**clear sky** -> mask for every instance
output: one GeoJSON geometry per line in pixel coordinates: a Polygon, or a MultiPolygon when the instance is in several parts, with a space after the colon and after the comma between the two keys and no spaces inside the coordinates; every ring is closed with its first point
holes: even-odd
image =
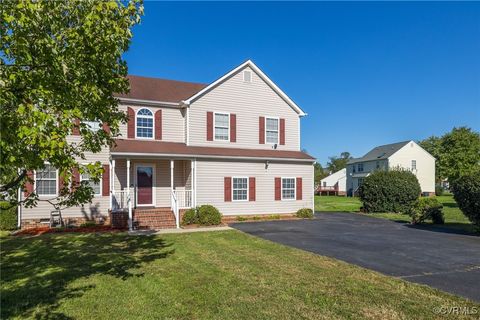
{"type": "Polygon", "coordinates": [[[370,2],[301,2],[192,3],[178,2],[147,2],[141,25],[135,27],[132,45],[126,57],[131,74],[205,83],[210,83],[247,59],[251,59],[309,115],[302,119],[302,147],[324,164],[330,156],[347,150],[355,157],[360,156],[376,145],[412,139],[419,140],[432,135],[441,135],[456,126],[468,126],[480,132],[480,2],[370,2]]]}

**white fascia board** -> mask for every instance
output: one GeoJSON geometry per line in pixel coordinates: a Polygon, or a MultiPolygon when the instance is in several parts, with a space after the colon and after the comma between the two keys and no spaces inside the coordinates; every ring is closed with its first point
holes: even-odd
{"type": "Polygon", "coordinates": [[[250,60],[247,61],[235,68],[206,87],[188,99],[184,101],[187,104],[191,104],[195,100],[230,77],[238,72],[242,69],[248,66],[262,78],[279,96],[283,99],[301,116],[306,116],[307,114],[294,102],[264,73],[250,60]]]}
{"type": "Polygon", "coordinates": [[[172,107],[181,108],[182,104],[180,103],[168,102],[151,100],[137,99],[132,98],[116,97],[119,101],[123,103],[127,103],[143,105],[157,106],[172,107]]]}

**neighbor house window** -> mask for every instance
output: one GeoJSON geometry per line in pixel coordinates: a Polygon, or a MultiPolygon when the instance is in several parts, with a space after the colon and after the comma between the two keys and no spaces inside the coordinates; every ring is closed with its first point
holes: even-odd
{"type": "Polygon", "coordinates": [[[225,141],[229,141],[229,114],[221,113],[215,113],[215,125],[214,123],[215,131],[215,140],[225,141]]]}
{"type": "Polygon", "coordinates": [[[282,200],[288,200],[295,199],[295,178],[282,178],[282,200]]]}
{"type": "Polygon", "coordinates": [[[364,178],[359,178],[358,181],[358,187],[359,187],[363,184],[364,180],[364,178]]]}
{"type": "Polygon", "coordinates": [[[278,144],[279,136],[279,119],[277,118],[268,118],[267,116],[266,121],[266,142],[269,143],[274,144],[278,144]]]}
{"type": "Polygon", "coordinates": [[[143,108],[139,110],[138,109],[136,120],[136,136],[140,138],[153,138],[153,126],[154,128],[153,120],[154,122],[153,114],[149,109],[143,108]]]}
{"type": "Polygon", "coordinates": [[[411,163],[411,167],[412,171],[417,169],[416,166],[416,160],[412,160],[411,163]]]}
{"type": "Polygon", "coordinates": [[[235,176],[232,180],[233,188],[232,186],[233,198],[232,196],[233,201],[243,201],[248,200],[248,178],[235,178],[235,176]]]}
{"type": "Polygon", "coordinates": [[[97,183],[90,179],[90,175],[87,173],[82,173],[81,176],[81,181],[86,181],[89,186],[93,189],[95,195],[100,195],[101,193],[101,187],[99,182],[97,182],[97,183]]]}
{"type": "Polygon", "coordinates": [[[57,171],[51,164],[46,164],[44,169],[36,171],[35,178],[36,190],[38,195],[43,196],[57,196],[57,171]]]}
{"type": "Polygon", "coordinates": [[[101,129],[101,123],[98,121],[82,121],[87,127],[89,130],[95,132],[101,129]]]}
{"type": "Polygon", "coordinates": [[[356,165],[355,164],[352,166],[353,170],[352,170],[354,174],[356,171],[356,165]]]}
{"type": "Polygon", "coordinates": [[[358,172],[363,172],[364,170],[363,163],[359,163],[358,166],[358,172]]]}
{"type": "Polygon", "coordinates": [[[378,161],[376,161],[376,169],[379,169],[380,167],[380,162],[378,161]]]}

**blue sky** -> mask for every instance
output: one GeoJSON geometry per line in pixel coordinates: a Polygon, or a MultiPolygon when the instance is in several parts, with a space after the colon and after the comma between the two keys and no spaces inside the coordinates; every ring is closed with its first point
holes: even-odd
{"type": "Polygon", "coordinates": [[[197,82],[209,83],[246,60],[251,59],[309,115],[302,120],[302,146],[324,165],[330,156],[347,150],[354,156],[360,156],[376,145],[443,134],[455,126],[469,126],[480,132],[480,2],[454,2],[300,2],[247,2],[243,3],[221,2],[147,2],[141,25],[135,27],[132,44],[125,57],[131,74],[197,82]]]}

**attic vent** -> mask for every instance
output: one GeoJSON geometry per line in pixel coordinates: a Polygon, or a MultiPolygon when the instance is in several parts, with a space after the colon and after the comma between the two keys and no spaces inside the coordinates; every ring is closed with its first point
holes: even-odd
{"type": "Polygon", "coordinates": [[[412,148],[414,146],[413,142],[411,142],[410,145],[412,148]]]}
{"type": "Polygon", "coordinates": [[[245,70],[243,73],[243,81],[246,82],[251,83],[252,79],[252,76],[251,71],[245,70]]]}

